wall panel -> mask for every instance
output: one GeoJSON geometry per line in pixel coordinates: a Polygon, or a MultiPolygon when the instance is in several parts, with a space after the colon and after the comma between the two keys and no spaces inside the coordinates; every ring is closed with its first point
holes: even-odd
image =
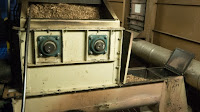
{"type": "Polygon", "coordinates": [[[200,61],[200,12],[200,1],[198,0],[158,0],[157,5],[157,9],[154,29],[152,29],[154,32],[153,39],[154,44],[156,44],[171,50],[173,50],[178,47],[188,51],[192,52],[196,55],[196,59],[200,61]]]}
{"type": "Polygon", "coordinates": [[[154,33],[154,44],[156,44],[168,49],[173,50],[176,48],[180,48],[194,53],[197,60],[200,60],[200,45],[195,43],[189,42],[189,41],[176,38],[174,38],[174,37],[163,34],[158,33],[154,33]]]}

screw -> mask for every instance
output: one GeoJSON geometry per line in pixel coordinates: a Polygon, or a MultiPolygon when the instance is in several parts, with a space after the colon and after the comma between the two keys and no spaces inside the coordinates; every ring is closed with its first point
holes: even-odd
{"type": "Polygon", "coordinates": [[[40,57],[44,56],[42,55],[44,54],[39,54],[40,57]]]}
{"type": "Polygon", "coordinates": [[[104,39],[107,39],[107,36],[105,36],[104,39]]]}
{"type": "Polygon", "coordinates": [[[116,68],[117,69],[119,69],[118,65],[116,68]]]}
{"type": "Polygon", "coordinates": [[[57,53],[57,56],[61,55],[59,54],[61,53],[57,53]]]}
{"type": "Polygon", "coordinates": [[[92,40],[92,37],[90,35],[89,39],[92,40]]]}
{"type": "Polygon", "coordinates": [[[41,41],[43,38],[44,37],[39,37],[38,41],[41,41]]]}
{"type": "Polygon", "coordinates": [[[38,38],[41,40],[44,38],[42,37],[38,38]]]}
{"type": "Polygon", "coordinates": [[[106,51],[103,53],[106,54],[108,52],[106,51]]]}
{"type": "Polygon", "coordinates": [[[56,37],[56,40],[59,40],[60,38],[61,37],[56,37]]]}
{"type": "Polygon", "coordinates": [[[118,40],[121,40],[121,38],[118,38],[118,40]]]}
{"type": "Polygon", "coordinates": [[[120,52],[117,52],[118,55],[120,55],[120,52]]]}
{"type": "Polygon", "coordinates": [[[91,51],[88,53],[91,55],[94,53],[91,51]]]}

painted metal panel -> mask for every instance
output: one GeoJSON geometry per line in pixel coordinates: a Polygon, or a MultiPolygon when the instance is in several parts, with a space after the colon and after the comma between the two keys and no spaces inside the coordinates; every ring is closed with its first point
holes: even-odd
{"type": "Polygon", "coordinates": [[[158,0],[158,3],[167,4],[181,5],[191,5],[195,6],[196,5],[200,5],[200,1],[198,0],[158,0]]]}
{"type": "Polygon", "coordinates": [[[200,9],[198,6],[200,1],[196,0],[189,1],[185,0],[167,0],[163,1],[159,0],[157,6],[157,13],[155,22],[155,28],[153,31],[157,33],[154,33],[154,43],[161,46],[166,48],[172,50],[178,47],[194,53],[197,60],[200,60],[199,48],[200,40],[199,35],[200,35],[199,31],[200,27],[199,23],[200,23],[199,19],[200,15],[199,14],[200,9]]]}
{"type": "MultiPolygon", "coordinates": [[[[118,85],[120,81],[120,74],[121,58],[123,34],[122,30],[105,30],[101,31],[93,30],[59,30],[49,31],[33,31],[30,35],[31,38],[29,42],[29,51],[28,76],[27,93],[29,96],[36,95],[40,95],[58,93],[68,92],[69,91],[86,90],[94,88],[99,88],[110,87],[118,85]],[[47,58],[39,56],[38,51],[37,37],[44,35],[59,35],[62,39],[62,52],[61,56],[57,57],[51,57],[47,58]],[[88,39],[89,35],[108,35],[108,52],[104,55],[88,55],[88,39]]],[[[21,42],[20,46],[21,54],[21,59],[22,61],[24,56],[24,52],[25,32],[19,32],[21,42]]],[[[23,70],[23,61],[21,64],[23,70]]]]}
{"type": "Polygon", "coordinates": [[[81,62],[85,61],[85,56],[87,51],[86,50],[86,44],[87,46],[86,37],[87,39],[86,35],[86,32],[84,31],[66,31],[64,32],[63,33],[63,62],[69,63],[70,62],[77,62],[81,61],[81,62]]]}
{"type": "Polygon", "coordinates": [[[200,60],[200,54],[199,50],[200,48],[199,44],[194,43],[184,40],[176,38],[166,35],[165,35],[158,33],[154,33],[154,43],[168,49],[173,50],[176,48],[180,48],[190,52],[194,53],[197,60],[200,60]]]}
{"type": "Polygon", "coordinates": [[[157,15],[156,22],[155,30],[157,30],[179,36],[183,38],[189,39],[200,42],[200,37],[199,39],[200,32],[199,34],[200,24],[200,19],[199,21],[200,16],[199,11],[200,11],[200,7],[187,6],[169,5],[158,5],[157,15]]]}
{"type": "Polygon", "coordinates": [[[113,70],[114,68],[114,63],[102,63],[98,64],[82,64],[78,65],[60,66],[45,67],[33,68],[29,68],[28,70],[27,85],[27,96],[36,95],[50,94],[66,92],[70,91],[85,90],[94,88],[98,88],[110,85],[115,86],[117,81],[113,81],[113,78],[115,78],[117,74],[114,74],[113,70]]]}
{"type": "MultiPolygon", "coordinates": [[[[28,60],[29,66],[49,65],[54,64],[60,64],[79,63],[83,63],[100,62],[117,61],[120,56],[121,51],[121,47],[119,48],[120,47],[114,48],[117,46],[121,45],[122,41],[122,30],[111,30],[99,31],[91,30],[93,31],[83,30],[69,30],[62,31],[64,30],[60,30],[56,31],[35,31],[30,34],[31,39],[29,41],[29,46],[30,44],[29,51],[29,55],[28,60]],[[60,46],[63,46],[62,52],[60,57],[54,57],[48,58],[40,57],[38,53],[37,38],[37,37],[42,35],[57,35],[62,37],[62,45],[60,46]],[[87,50],[88,46],[88,41],[89,35],[107,35],[108,37],[108,51],[106,54],[98,55],[89,55],[87,50]]],[[[21,50],[21,59],[23,59],[24,53],[24,45],[26,32],[20,32],[20,38],[21,44],[20,42],[21,50]]],[[[22,64],[23,66],[23,61],[22,64]]]]}

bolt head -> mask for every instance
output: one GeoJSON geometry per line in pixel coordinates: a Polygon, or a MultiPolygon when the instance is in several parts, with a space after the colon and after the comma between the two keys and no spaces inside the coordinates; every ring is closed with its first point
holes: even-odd
{"type": "Polygon", "coordinates": [[[60,56],[60,53],[57,53],[57,56],[60,56]]]}
{"type": "Polygon", "coordinates": [[[88,53],[91,55],[94,53],[91,51],[88,53]]]}
{"type": "Polygon", "coordinates": [[[40,57],[44,56],[42,55],[44,54],[39,54],[40,57]]]}
{"type": "Polygon", "coordinates": [[[39,40],[40,42],[43,38],[44,37],[39,37],[38,41],[39,40]]]}
{"type": "Polygon", "coordinates": [[[61,37],[56,37],[56,40],[59,40],[60,38],[61,37]]]}

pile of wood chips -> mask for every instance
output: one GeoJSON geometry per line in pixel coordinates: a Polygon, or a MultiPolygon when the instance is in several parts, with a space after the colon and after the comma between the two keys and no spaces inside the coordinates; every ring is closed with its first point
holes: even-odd
{"type": "MultiPolygon", "coordinates": [[[[95,20],[100,19],[99,8],[95,6],[88,5],[84,5],[68,4],[32,4],[30,5],[31,9],[31,18],[38,18],[55,19],[60,19],[77,20],[95,20]]],[[[28,13],[30,9],[29,7],[28,11],[28,13]]]]}
{"type": "Polygon", "coordinates": [[[149,80],[142,77],[140,77],[132,75],[127,75],[126,83],[140,82],[149,81],[149,80]]]}

